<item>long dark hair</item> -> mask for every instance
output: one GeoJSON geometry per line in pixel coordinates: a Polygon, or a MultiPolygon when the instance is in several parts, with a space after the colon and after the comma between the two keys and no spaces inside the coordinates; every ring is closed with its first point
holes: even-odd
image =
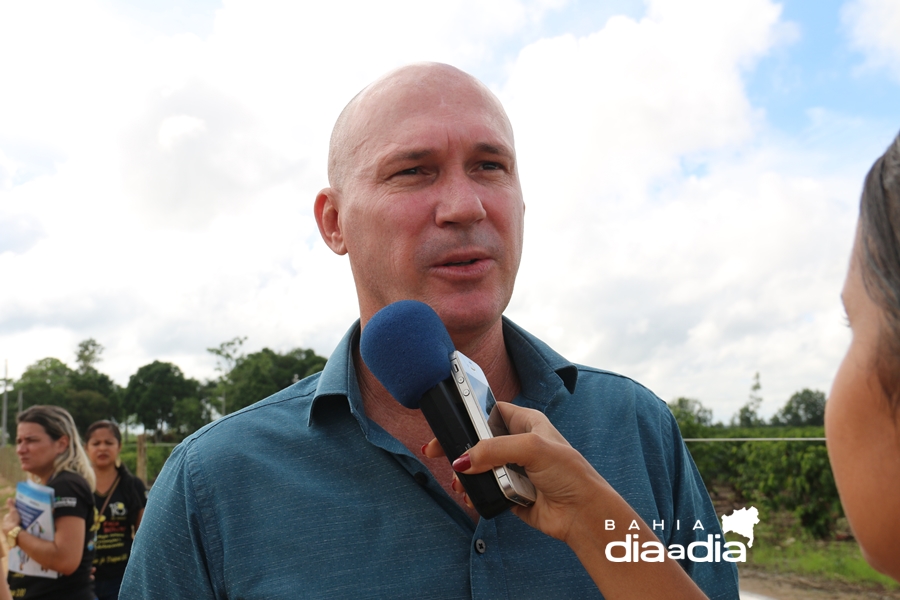
{"type": "MultiPolygon", "coordinates": [[[[116,466],[120,482],[118,487],[122,492],[128,508],[128,516],[129,520],[135,520],[137,516],[137,512],[143,504],[143,502],[133,484],[134,474],[133,476],[124,463],[118,460],[116,466]]],[[[85,438],[87,443],[89,443],[93,433],[100,429],[108,429],[116,439],[121,450],[122,444],[122,438],[120,430],[114,422],[107,420],[101,420],[93,423],[87,429],[85,438]]]]}
{"type": "Polygon", "coordinates": [[[859,236],[860,253],[859,258],[863,281],[867,294],[883,312],[883,326],[880,333],[874,366],[881,386],[894,413],[900,409],[900,135],[898,135],[884,154],[874,164],[867,175],[860,203],[859,236]]]}

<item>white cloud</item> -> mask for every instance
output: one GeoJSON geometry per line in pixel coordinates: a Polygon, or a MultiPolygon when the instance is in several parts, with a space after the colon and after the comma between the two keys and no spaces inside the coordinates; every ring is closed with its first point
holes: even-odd
{"type": "Polygon", "coordinates": [[[206,124],[204,120],[190,115],[175,115],[164,119],[160,125],[157,138],[161,148],[166,151],[171,151],[178,143],[206,132],[206,124]]]}
{"type": "MultiPolygon", "coordinates": [[[[326,184],[325,161],[330,128],[345,103],[364,85],[391,68],[417,60],[442,60],[491,79],[514,121],[527,206],[526,256],[510,315],[573,359],[631,374],[664,397],[697,396],[726,420],[744,400],[754,371],[761,371],[764,395],[779,405],[800,386],[826,387],[844,344],[837,303],[863,169],[858,161],[790,142],[768,129],[763,112],[748,100],[743,81],[748,70],[787,36],[778,5],[766,0],[650,2],[643,18],[614,17],[589,35],[542,38],[511,52],[563,4],[551,1],[302,3],[251,0],[225,1],[209,31],[169,35],[154,31],[89,0],[0,4],[0,65],[5,77],[0,102],[0,233],[14,232],[14,244],[0,239],[0,269],[7,285],[0,289],[0,357],[9,356],[13,375],[44,355],[71,361],[77,341],[92,336],[107,347],[103,368],[122,384],[140,366],[155,359],[175,361],[191,377],[211,376],[214,362],[204,349],[238,335],[249,335],[247,349],[309,347],[327,356],[357,312],[349,265],[321,244],[311,211],[313,197],[326,184]]],[[[858,146],[861,128],[854,125],[829,134],[835,145],[858,146]]],[[[821,113],[809,136],[834,128],[835,116],[821,113]]]]}
{"type": "Polygon", "coordinates": [[[511,312],[572,358],[634,376],[668,400],[681,395],[696,397],[716,408],[716,417],[726,420],[745,401],[753,373],[759,370],[772,400],[763,409],[772,412],[802,386],[826,388],[844,348],[837,303],[855,217],[858,171],[831,172],[818,167],[806,148],[795,154],[777,149],[782,140],[770,136],[762,114],[748,102],[741,73],[785,37],[779,7],[765,1],[651,3],[644,19],[614,18],[592,36],[544,39],[522,50],[502,93],[517,129],[517,142],[527,195],[526,255],[511,312]]]}
{"type": "Polygon", "coordinates": [[[325,158],[331,125],[346,101],[365,84],[387,70],[413,60],[443,60],[464,66],[488,60],[493,49],[547,9],[510,0],[483,5],[474,1],[425,6],[415,2],[297,4],[288,2],[229,1],[219,10],[209,35],[159,34],[90,0],[0,5],[0,61],[4,74],[4,93],[0,95],[0,230],[6,234],[0,252],[0,267],[8,284],[0,292],[0,352],[11,357],[14,376],[35,359],[51,354],[70,361],[76,341],[92,335],[107,347],[105,368],[121,383],[143,363],[157,358],[177,361],[191,376],[211,375],[213,363],[203,350],[235,335],[250,335],[249,348],[306,346],[327,355],[355,316],[356,303],[346,259],[332,255],[321,243],[310,210],[316,191],[325,185],[325,158]]]}
{"type": "Polygon", "coordinates": [[[852,45],[864,53],[867,68],[885,68],[895,79],[900,80],[900,4],[894,0],[853,0],[842,7],[843,22],[848,26],[852,45]]]}

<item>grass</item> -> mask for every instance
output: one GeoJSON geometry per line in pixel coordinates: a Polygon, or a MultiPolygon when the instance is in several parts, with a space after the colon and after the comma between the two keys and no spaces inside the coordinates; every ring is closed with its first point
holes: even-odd
{"type": "MultiPolygon", "coordinates": [[[[174,449],[172,446],[157,446],[152,444],[148,444],[147,449],[147,483],[152,484],[158,475],[168,457],[174,449]]],[[[132,444],[124,444],[120,456],[121,460],[132,473],[136,473],[137,452],[136,445],[132,444]]]]}
{"type": "MultiPolygon", "coordinates": [[[[857,543],[851,538],[840,541],[814,539],[800,528],[790,513],[779,514],[760,517],[761,523],[756,526],[754,546],[748,549],[747,567],[764,571],[805,576],[823,580],[836,581],[864,587],[892,590],[900,590],[900,584],[875,570],[865,561],[857,543]]],[[[729,533],[726,539],[746,542],[746,538],[729,533]]],[[[838,534],[842,537],[850,533],[845,525],[838,527],[838,534]]]]}

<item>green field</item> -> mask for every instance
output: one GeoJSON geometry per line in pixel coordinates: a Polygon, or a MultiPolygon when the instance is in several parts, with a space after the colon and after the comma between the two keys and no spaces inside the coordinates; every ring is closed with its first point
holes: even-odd
{"type": "MultiPolygon", "coordinates": [[[[846,539],[821,540],[814,537],[799,524],[795,515],[786,511],[773,513],[763,510],[760,514],[760,522],[754,529],[755,539],[753,547],[748,549],[748,559],[745,567],[765,572],[798,575],[819,580],[836,581],[872,589],[900,590],[900,585],[892,579],[874,570],[865,560],[858,545],[850,535],[845,518],[837,525],[838,537],[846,539]]],[[[746,538],[729,532],[725,539],[746,542],[746,538]]]]}

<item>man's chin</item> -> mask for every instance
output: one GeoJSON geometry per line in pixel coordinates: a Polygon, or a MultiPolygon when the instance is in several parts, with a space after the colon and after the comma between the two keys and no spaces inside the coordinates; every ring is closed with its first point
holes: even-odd
{"type": "Polygon", "coordinates": [[[455,343],[459,343],[458,340],[469,339],[483,335],[496,326],[500,319],[505,306],[495,301],[489,302],[474,302],[470,299],[463,298],[459,299],[448,298],[434,303],[428,302],[440,317],[455,343]]]}

